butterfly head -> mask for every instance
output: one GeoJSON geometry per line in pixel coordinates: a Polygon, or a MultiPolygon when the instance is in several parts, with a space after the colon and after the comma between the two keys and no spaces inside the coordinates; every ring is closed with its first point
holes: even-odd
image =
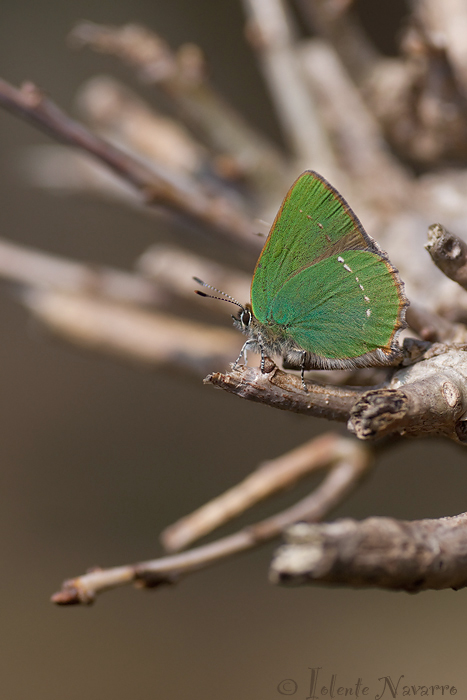
{"type": "Polygon", "coordinates": [[[245,307],[241,307],[237,315],[232,315],[234,322],[235,327],[247,334],[249,330],[252,323],[253,316],[251,307],[248,303],[245,307]]]}
{"type": "Polygon", "coordinates": [[[237,314],[232,316],[233,321],[236,328],[245,334],[251,336],[256,335],[255,330],[257,325],[258,325],[250,304],[243,305],[231,296],[220,290],[204,282],[198,278],[194,277],[193,279],[202,286],[212,290],[223,296],[220,297],[207,294],[199,290],[195,290],[195,293],[201,296],[231,303],[239,307],[239,310],[237,314]]]}

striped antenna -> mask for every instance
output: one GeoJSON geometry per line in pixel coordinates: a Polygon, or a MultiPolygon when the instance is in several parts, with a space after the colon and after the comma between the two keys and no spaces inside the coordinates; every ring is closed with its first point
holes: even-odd
{"type": "Polygon", "coordinates": [[[245,307],[241,304],[233,297],[207,283],[196,277],[193,277],[194,281],[195,281],[202,286],[212,290],[224,296],[219,297],[207,294],[199,290],[195,290],[195,293],[203,297],[224,301],[235,304],[239,307],[244,310],[245,307]]]}

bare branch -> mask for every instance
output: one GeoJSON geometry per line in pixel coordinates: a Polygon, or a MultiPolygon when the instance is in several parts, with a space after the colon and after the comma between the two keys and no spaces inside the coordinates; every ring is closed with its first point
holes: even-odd
{"type": "Polygon", "coordinates": [[[313,30],[330,44],[337,53],[342,63],[347,69],[357,84],[372,70],[379,58],[379,54],[361,25],[357,16],[353,11],[351,0],[344,0],[340,2],[329,2],[325,0],[299,0],[299,5],[304,16],[309,22],[313,30]]]}
{"type": "Polygon", "coordinates": [[[245,245],[253,249],[257,247],[250,220],[246,217],[225,197],[207,195],[202,188],[193,181],[172,175],[153,165],[151,166],[91,133],[81,124],[71,119],[54,104],[43,95],[38,88],[29,83],[18,90],[0,79],[0,105],[17,115],[28,120],[48,133],[56,139],[80,149],[92,155],[130,183],[141,193],[148,204],[160,204],[217,229],[230,237],[240,238],[245,245]]]}
{"type": "Polygon", "coordinates": [[[467,343],[456,348],[452,346],[434,346],[426,355],[424,360],[395,373],[389,388],[369,391],[361,396],[352,409],[348,429],[361,439],[375,439],[394,433],[413,436],[442,435],[462,444],[467,443],[467,424],[464,418],[467,408],[467,343]]]}
{"type": "Polygon", "coordinates": [[[287,186],[287,168],[284,158],[263,136],[250,127],[240,115],[217,94],[208,81],[204,57],[200,49],[192,44],[182,46],[175,55],[166,42],[154,33],[143,27],[135,25],[126,25],[122,27],[113,27],[84,22],[77,25],[70,35],[73,44],[77,46],[89,46],[99,52],[115,55],[135,68],[144,82],[156,84],[176,106],[182,119],[188,123],[219,155],[215,162],[220,174],[233,177],[244,176],[249,177],[262,192],[281,191],[287,186]]]}
{"type": "Polygon", "coordinates": [[[270,576],[272,582],[286,584],[339,584],[358,588],[373,587],[407,591],[412,593],[430,589],[461,588],[467,586],[467,512],[457,516],[437,520],[399,521],[390,518],[372,517],[360,522],[348,519],[320,525],[298,524],[290,528],[286,536],[287,543],[279,549],[272,564],[270,576]]]}
{"type": "Polygon", "coordinates": [[[460,443],[467,442],[467,423],[463,418],[467,410],[467,365],[465,360],[467,348],[467,339],[464,332],[464,341],[456,344],[432,346],[428,351],[418,357],[416,363],[395,371],[389,384],[369,390],[358,387],[340,387],[306,382],[307,392],[303,389],[300,378],[279,370],[270,360],[264,371],[250,367],[239,367],[232,369],[230,373],[209,375],[204,381],[241,397],[281,409],[341,421],[348,420],[348,429],[361,439],[373,439],[391,435],[442,435],[460,443]]]}
{"type": "Polygon", "coordinates": [[[174,583],[183,576],[211,565],[223,559],[253,548],[279,535],[284,528],[299,520],[314,521],[320,519],[347,496],[357,483],[371,462],[371,454],[358,448],[342,449],[341,438],[336,438],[336,446],[340,455],[326,477],[316,490],[307,497],[290,508],[256,524],[247,527],[231,535],[204,546],[193,549],[183,553],[137,564],[107,569],[99,569],[71,580],[65,581],[61,590],[52,597],[52,602],[63,605],[92,603],[99,592],[134,582],[146,587],[153,587],[168,583],[174,583]]]}
{"type": "Polygon", "coordinates": [[[162,543],[167,551],[177,551],[184,548],[191,543],[234,518],[260,501],[267,499],[279,491],[292,487],[297,481],[318,470],[325,468],[331,469],[338,462],[349,461],[354,465],[356,474],[361,473],[369,467],[369,453],[364,451],[355,441],[340,437],[332,432],[313,439],[279,458],[265,462],[243,481],[164,530],[161,536],[162,543]]]}
{"type": "Polygon", "coordinates": [[[434,312],[417,303],[411,302],[406,312],[406,319],[408,324],[423,340],[433,342],[444,342],[455,339],[459,331],[457,326],[434,312]]]}
{"type": "Polygon", "coordinates": [[[54,289],[70,293],[80,293],[84,295],[95,295],[115,301],[145,305],[165,305],[169,297],[162,285],[139,275],[92,264],[75,262],[0,239],[0,278],[50,290],[54,289]]]}
{"type": "Polygon", "coordinates": [[[271,360],[266,365],[264,373],[253,367],[243,366],[234,368],[227,374],[216,373],[207,376],[205,382],[249,400],[266,404],[273,407],[302,414],[341,421],[347,421],[352,407],[365,390],[357,387],[339,387],[332,385],[323,385],[306,381],[307,391],[304,391],[300,377],[280,370],[271,360]]]}
{"type": "Polygon", "coordinates": [[[215,302],[211,303],[193,293],[196,286],[193,280],[194,275],[234,297],[242,303],[249,299],[250,291],[251,276],[234,269],[182,249],[162,244],[156,244],[148,249],[137,262],[137,266],[141,273],[159,283],[171,291],[192,301],[198,301],[207,309],[226,315],[225,304],[215,302]]]}
{"type": "Polygon", "coordinates": [[[299,169],[309,168],[312,163],[314,168],[332,180],[336,169],[336,165],[329,139],[312,95],[307,86],[302,67],[297,55],[295,34],[290,17],[283,0],[243,0],[247,17],[247,37],[258,52],[261,65],[281,122],[285,136],[289,141],[297,162],[299,169]]]}
{"type": "Polygon", "coordinates": [[[326,115],[326,126],[335,143],[339,144],[338,160],[351,182],[355,182],[355,188],[364,202],[369,202],[381,214],[400,213],[401,207],[406,207],[412,192],[413,181],[401,165],[390,152],[382,134],[380,126],[369,110],[336,53],[326,42],[319,40],[311,40],[306,43],[300,53],[308,80],[317,98],[321,114],[326,115]]]}
{"type": "Polygon", "coordinates": [[[228,360],[238,352],[238,335],[235,331],[195,323],[159,313],[150,313],[130,306],[116,304],[106,300],[87,296],[35,289],[28,289],[22,295],[23,303],[45,327],[63,339],[83,347],[115,356],[152,368],[163,365],[173,365],[202,376],[215,363],[227,364],[228,360]]]}
{"type": "Polygon", "coordinates": [[[446,230],[441,224],[432,224],[428,230],[428,242],[425,246],[433,261],[444,274],[465,289],[467,289],[467,245],[465,241],[446,230]]]}

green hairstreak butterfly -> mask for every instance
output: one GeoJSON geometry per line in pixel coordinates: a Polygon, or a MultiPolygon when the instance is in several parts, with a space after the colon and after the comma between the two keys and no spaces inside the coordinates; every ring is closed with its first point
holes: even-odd
{"type": "MultiPolygon", "coordinates": [[[[366,232],[359,220],[342,196],[320,175],[310,170],[303,173],[290,188],[277,214],[255,268],[251,285],[251,303],[244,306],[223,292],[224,300],[239,305],[240,311],[233,323],[248,336],[237,361],[243,356],[246,361],[247,347],[260,351],[263,370],[265,356],[281,355],[286,368],[304,371],[310,369],[340,369],[392,365],[402,355],[396,337],[405,324],[405,310],[409,303],[404,293],[404,286],[386,254],[366,232]]],[[[204,287],[210,286],[195,278],[204,287]]]]}

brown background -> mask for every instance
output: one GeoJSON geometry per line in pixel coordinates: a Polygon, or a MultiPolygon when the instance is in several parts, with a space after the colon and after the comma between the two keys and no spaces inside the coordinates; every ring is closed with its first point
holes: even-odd
{"type": "MultiPolygon", "coordinates": [[[[308,694],[309,666],[321,666],[324,682],[335,672],[339,684],[352,685],[362,676],[372,698],[381,688],[378,677],[405,675],[403,683],[457,685],[459,697],[466,697],[465,652],[465,592],[426,593],[415,596],[374,591],[272,588],[266,581],[272,546],[196,575],[172,588],[149,592],[122,590],[107,593],[92,608],[58,609],[47,601],[63,578],[81,573],[91,565],[114,565],[152,557],[159,552],[157,533],[166,525],[242,478],[262,459],[274,457],[330,426],[240,401],[175,372],[145,373],[53,341],[32,323],[14,299],[15,289],[4,287],[0,296],[0,557],[2,568],[0,614],[0,693],[7,699],[150,698],[278,699],[277,683],[288,677],[299,685],[294,697],[304,700],[308,694]]],[[[254,123],[279,140],[279,130],[253,56],[242,39],[242,9],[237,0],[104,0],[34,1],[2,0],[0,7],[0,75],[15,83],[32,78],[64,107],[72,110],[72,95],[82,81],[97,72],[111,71],[131,84],[131,74],[109,59],[68,50],[64,36],[79,18],[116,24],[136,19],[166,36],[174,46],[188,40],[202,44],[211,62],[214,82],[254,123]]],[[[166,225],[108,203],[56,197],[27,185],[21,165],[27,145],[46,142],[46,138],[9,115],[0,112],[0,235],[61,254],[127,267],[152,242],[168,236],[166,225]]],[[[467,509],[466,452],[443,442],[401,444],[381,460],[375,473],[335,515],[366,516],[376,514],[412,518],[454,514],[467,509]]],[[[403,12],[402,3],[368,1],[359,3],[366,22],[383,49],[391,52],[403,12]]],[[[282,505],[297,497],[288,495],[278,500],[282,505]]],[[[263,506],[257,517],[272,510],[263,506]]]]}

